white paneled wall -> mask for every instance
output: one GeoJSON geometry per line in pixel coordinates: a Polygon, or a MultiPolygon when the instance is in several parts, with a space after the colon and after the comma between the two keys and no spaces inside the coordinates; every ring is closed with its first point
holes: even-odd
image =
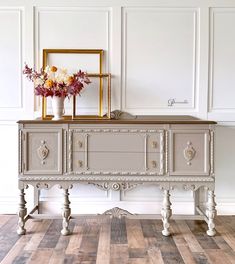
{"type": "MultiPolygon", "coordinates": [[[[235,214],[235,195],[233,190],[235,185],[235,144],[235,30],[235,2],[231,0],[103,0],[96,1],[62,0],[53,1],[49,0],[0,0],[0,131],[1,145],[0,160],[1,166],[0,189],[0,213],[15,213],[17,209],[17,119],[35,118],[35,111],[39,110],[34,98],[32,85],[23,78],[21,73],[25,62],[38,68],[42,66],[42,49],[47,48],[100,49],[105,50],[104,71],[112,73],[112,109],[120,109],[135,114],[151,114],[190,115],[218,121],[216,141],[216,191],[219,214],[235,214]]],[[[140,186],[127,192],[103,191],[92,185],[78,185],[71,191],[73,213],[100,213],[117,205],[134,213],[159,213],[161,206],[161,192],[154,186],[140,186]]],[[[175,191],[172,199],[174,211],[180,213],[193,213],[193,194],[189,192],[175,191]]],[[[59,190],[54,188],[49,191],[43,191],[41,195],[43,210],[56,212],[60,210],[59,190]]],[[[84,67],[80,58],[80,67],[84,67]]],[[[67,67],[65,59],[63,66],[67,67]]]]}

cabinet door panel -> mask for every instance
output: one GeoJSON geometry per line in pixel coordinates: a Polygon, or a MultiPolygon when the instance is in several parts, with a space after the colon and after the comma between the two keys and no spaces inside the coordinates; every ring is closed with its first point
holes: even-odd
{"type": "Polygon", "coordinates": [[[171,130],[170,155],[170,175],[209,175],[209,130],[171,130]]]}
{"type": "Polygon", "coordinates": [[[25,135],[24,150],[24,174],[62,174],[62,129],[47,129],[37,130],[32,129],[30,130],[24,130],[25,135]]]}

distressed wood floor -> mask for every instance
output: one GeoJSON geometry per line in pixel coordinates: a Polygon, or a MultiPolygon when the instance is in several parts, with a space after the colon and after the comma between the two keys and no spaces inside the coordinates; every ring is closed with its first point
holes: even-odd
{"type": "Polygon", "coordinates": [[[0,218],[0,263],[8,264],[15,263],[19,264],[28,263],[37,263],[41,264],[52,263],[56,264],[65,263],[75,263],[122,264],[167,263],[171,264],[178,263],[197,263],[204,264],[208,263],[219,264],[235,263],[235,216],[217,217],[216,221],[218,234],[214,238],[208,237],[205,233],[207,227],[204,221],[185,221],[179,220],[175,221],[171,220],[171,230],[174,235],[167,237],[161,236],[162,224],[160,220],[149,220],[111,219],[107,217],[85,218],[85,217],[71,221],[70,226],[73,231],[73,235],[65,237],[60,235],[61,225],[61,220],[30,220],[26,223],[27,235],[23,236],[16,235],[17,216],[2,215],[0,218]]]}

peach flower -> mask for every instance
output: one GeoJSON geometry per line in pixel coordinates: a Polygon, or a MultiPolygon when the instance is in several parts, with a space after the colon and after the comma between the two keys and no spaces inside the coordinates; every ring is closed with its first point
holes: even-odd
{"type": "Polygon", "coordinates": [[[57,71],[57,67],[53,66],[52,65],[51,70],[52,72],[56,72],[57,71]]]}
{"type": "Polygon", "coordinates": [[[45,85],[46,88],[52,88],[54,83],[53,82],[51,79],[47,79],[49,80],[46,80],[45,85]]]}

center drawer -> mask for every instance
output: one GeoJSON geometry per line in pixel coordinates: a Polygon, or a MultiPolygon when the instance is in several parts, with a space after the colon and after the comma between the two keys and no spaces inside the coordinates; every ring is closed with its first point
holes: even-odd
{"type": "Polygon", "coordinates": [[[71,159],[71,170],[75,172],[81,172],[85,171],[93,173],[100,172],[112,172],[117,173],[128,172],[142,172],[144,173],[153,172],[158,174],[163,173],[164,138],[164,131],[150,132],[148,133],[140,131],[122,132],[107,131],[103,129],[99,132],[95,132],[81,133],[73,131],[71,135],[70,147],[71,159]]]}
{"type": "Polygon", "coordinates": [[[113,152],[146,152],[144,151],[153,152],[160,152],[160,133],[149,134],[139,133],[91,133],[87,134],[77,133],[73,133],[73,145],[72,147],[73,151],[84,151],[86,150],[90,152],[96,151],[113,152]]]}

